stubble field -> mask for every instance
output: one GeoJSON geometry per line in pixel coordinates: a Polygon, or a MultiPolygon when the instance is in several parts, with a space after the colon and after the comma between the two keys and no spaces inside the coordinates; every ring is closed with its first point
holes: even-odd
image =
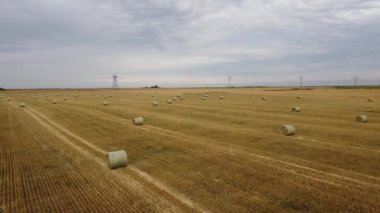
{"type": "Polygon", "coordinates": [[[55,211],[77,212],[82,211],[103,212],[107,211],[120,212],[332,212],[380,212],[380,93],[378,89],[338,89],[322,88],[310,90],[297,90],[273,88],[247,89],[155,89],[85,90],[23,90],[0,92],[0,212],[40,212],[55,211]],[[107,168],[106,152],[125,149],[128,154],[128,166],[114,170],[107,168]],[[284,124],[295,125],[296,135],[286,136],[279,134],[279,127],[284,124]],[[133,124],[132,119],[138,116],[144,117],[144,124],[140,127],[133,124]],[[356,115],[368,115],[368,124],[355,121],[356,115]],[[185,98],[167,105],[167,100],[181,94],[185,98]],[[300,106],[301,112],[291,112],[293,106],[300,106]],[[207,100],[201,100],[205,92],[209,92],[207,100]],[[158,101],[160,106],[152,106],[152,101],[158,101]],[[103,106],[102,101],[109,101],[109,106],[103,106]],[[18,107],[22,101],[27,107],[18,107]]]}

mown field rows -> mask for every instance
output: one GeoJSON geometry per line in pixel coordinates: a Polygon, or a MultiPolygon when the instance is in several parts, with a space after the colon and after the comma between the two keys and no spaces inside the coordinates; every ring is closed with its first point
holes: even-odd
{"type": "MultiPolygon", "coordinates": [[[[92,180],[109,173],[113,185],[95,189],[101,194],[103,190],[111,194],[115,190],[133,194],[134,189],[125,181],[139,183],[144,190],[133,197],[129,196],[126,203],[113,203],[114,208],[124,208],[130,205],[139,208],[144,207],[148,211],[183,210],[236,212],[269,211],[308,211],[312,212],[351,211],[377,212],[380,208],[380,102],[367,102],[368,96],[380,101],[380,94],[375,90],[343,90],[323,89],[292,91],[266,91],[262,89],[212,89],[208,99],[202,102],[201,97],[206,89],[161,89],[155,90],[40,91],[24,91],[8,92],[2,95],[12,98],[11,103],[4,101],[0,103],[2,116],[23,121],[26,128],[22,128],[9,121],[2,122],[2,133],[18,131],[20,139],[12,139],[5,136],[1,139],[1,151],[8,153],[2,160],[2,166],[8,167],[11,161],[14,169],[1,173],[4,180],[12,179],[9,171],[20,171],[20,165],[13,164],[23,152],[17,149],[25,149],[20,143],[25,139],[29,145],[35,147],[30,155],[37,156],[44,152],[58,170],[53,172],[69,183],[77,173],[83,174],[80,178],[92,180]],[[127,150],[129,159],[127,168],[106,172],[105,166],[90,161],[106,162],[103,153],[121,149],[127,150]],[[81,157],[88,164],[78,167],[69,176],[61,173],[67,170],[62,164],[75,161],[81,157]],[[294,124],[297,129],[297,135],[285,137],[278,133],[278,128],[285,123],[294,124]],[[166,100],[178,94],[184,94],[185,100],[167,104],[166,100]],[[366,114],[369,118],[369,123],[357,123],[354,117],[359,114],[366,114]],[[145,122],[143,126],[135,126],[130,119],[143,115],[145,122]],[[164,197],[160,205],[154,205],[152,196],[164,197]],[[16,104],[23,101],[28,104],[25,109],[17,108],[16,104]],[[289,111],[294,106],[301,106],[301,112],[297,113],[289,111]],[[84,172],[85,169],[102,167],[100,171],[84,172]],[[159,101],[161,106],[153,107],[151,101],[159,101]],[[104,100],[109,101],[109,106],[101,105],[104,100]],[[150,197],[144,198],[148,192],[153,192],[150,197]],[[218,100],[219,95],[223,95],[226,99],[218,100]],[[55,138],[53,141],[39,138],[55,138]],[[260,99],[264,96],[268,97],[266,101],[260,99]],[[52,147],[44,151],[44,146],[52,147]],[[13,146],[17,153],[11,152],[13,146]],[[52,104],[53,99],[59,103],[52,104]]],[[[14,209],[18,207],[30,209],[34,206],[26,206],[25,195],[15,195],[9,191],[9,183],[3,183],[2,192],[8,199],[2,200],[3,208],[14,209]]],[[[55,181],[49,175],[37,173],[26,177],[29,184],[21,186],[22,190],[36,184],[35,177],[55,181]]],[[[109,206],[105,198],[99,198],[95,193],[83,199],[101,199],[96,205],[109,206]]],[[[83,187],[79,189],[64,188],[69,193],[80,194],[92,189],[83,187]]],[[[40,186],[42,192],[29,190],[29,196],[37,196],[50,186],[40,186]]],[[[28,162],[29,167],[42,170],[37,163],[28,162]]],[[[92,208],[90,201],[76,208],[92,208]]],[[[62,202],[71,203],[75,201],[62,198],[62,202]]],[[[118,195],[118,202],[128,198],[118,195]]],[[[60,205],[51,209],[62,209],[60,205]]],[[[19,172],[15,177],[24,176],[19,172]]]]}

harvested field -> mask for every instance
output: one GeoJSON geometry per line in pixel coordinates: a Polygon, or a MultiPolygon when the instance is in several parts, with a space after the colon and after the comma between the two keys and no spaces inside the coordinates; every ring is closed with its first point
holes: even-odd
{"type": "Polygon", "coordinates": [[[368,96],[379,101],[380,95],[379,89],[327,89],[299,90],[261,89],[188,89],[94,90],[44,90],[34,91],[22,90],[1,92],[1,96],[11,98],[0,100],[0,212],[32,212],[63,211],[78,212],[82,211],[99,212],[111,211],[118,212],[285,212],[380,212],[380,105],[378,101],[368,102],[368,96]],[[128,165],[111,171],[107,164],[107,152],[125,150],[128,155],[128,165]],[[298,128],[294,136],[281,135],[278,128],[284,124],[291,124],[298,128]],[[178,94],[184,94],[183,101],[152,107],[152,93],[155,101],[164,103],[178,94]],[[59,95],[68,99],[55,105],[47,98],[33,99],[33,95],[40,97],[59,95]],[[144,117],[144,125],[136,126],[130,121],[137,116],[144,117]],[[368,115],[368,123],[356,122],[356,115],[368,115]],[[105,94],[112,99],[112,104],[106,107],[100,104],[104,100],[105,94]],[[295,105],[302,109],[302,113],[295,113],[290,110],[295,105]],[[28,106],[21,109],[18,104],[22,101],[28,106]],[[199,98],[208,93],[207,102],[199,98]]]}

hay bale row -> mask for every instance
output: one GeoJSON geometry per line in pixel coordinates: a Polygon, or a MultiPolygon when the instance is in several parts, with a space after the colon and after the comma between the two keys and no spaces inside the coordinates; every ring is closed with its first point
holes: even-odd
{"type": "Polygon", "coordinates": [[[295,112],[300,112],[300,107],[295,106],[295,107],[292,108],[292,111],[295,112]]]}
{"type": "Polygon", "coordinates": [[[133,119],[133,123],[136,125],[143,125],[144,121],[143,117],[137,117],[133,119]]]}
{"type": "Polygon", "coordinates": [[[125,150],[117,150],[119,151],[115,151],[107,153],[108,165],[110,169],[114,169],[122,167],[124,167],[127,165],[127,161],[128,159],[127,154],[125,150]]]}
{"type": "Polygon", "coordinates": [[[367,123],[368,121],[368,117],[365,115],[359,115],[356,117],[356,121],[364,123],[367,123]]]}
{"type": "Polygon", "coordinates": [[[280,127],[280,133],[283,135],[287,136],[294,135],[296,132],[296,130],[294,126],[292,125],[286,124],[280,127]]]}

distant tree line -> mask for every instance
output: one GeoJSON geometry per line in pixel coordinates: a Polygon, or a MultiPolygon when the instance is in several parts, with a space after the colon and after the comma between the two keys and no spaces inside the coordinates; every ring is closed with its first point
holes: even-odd
{"type": "MultiPolygon", "coordinates": [[[[161,88],[157,85],[153,85],[155,86],[151,86],[150,88],[161,88]]],[[[146,85],[145,88],[148,88],[146,85]]]]}

